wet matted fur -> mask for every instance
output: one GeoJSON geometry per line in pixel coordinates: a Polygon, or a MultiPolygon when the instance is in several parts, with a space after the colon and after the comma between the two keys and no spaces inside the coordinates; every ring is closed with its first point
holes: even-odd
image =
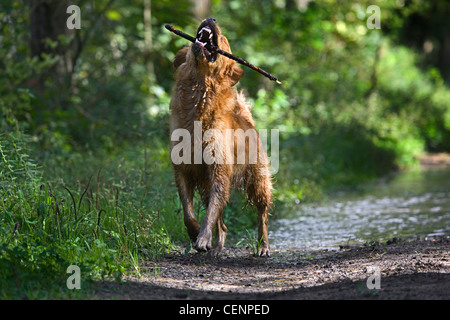
{"type": "MultiPolygon", "coordinates": [[[[234,86],[243,75],[243,71],[236,62],[214,52],[214,46],[231,53],[227,38],[223,35],[215,19],[209,18],[202,22],[198,29],[195,43],[180,50],[176,55],[174,62],[176,83],[170,105],[171,114],[170,127],[171,134],[178,129],[186,129],[191,135],[192,153],[190,163],[173,164],[177,188],[183,208],[185,225],[196,250],[201,251],[210,251],[214,256],[223,249],[227,231],[223,218],[222,211],[229,199],[231,186],[243,188],[249,202],[257,207],[258,215],[258,238],[261,242],[258,254],[262,256],[269,256],[268,225],[268,217],[272,194],[272,186],[267,157],[258,134],[239,139],[238,135],[234,136],[234,141],[222,140],[221,149],[212,152],[222,152],[224,162],[207,164],[203,161],[195,165],[194,156],[194,122],[201,123],[202,134],[211,129],[216,130],[226,136],[225,131],[230,129],[236,132],[244,132],[255,127],[250,108],[242,93],[238,93],[234,86]],[[193,197],[196,187],[199,192],[206,209],[202,225],[196,220],[193,207],[193,197]],[[250,161],[249,147],[251,143],[258,145],[256,163],[250,161]],[[235,160],[244,149],[246,154],[244,163],[235,160]],[[212,248],[212,230],[217,227],[215,244],[212,248]]],[[[213,136],[209,141],[201,140],[202,154],[214,140],[213,136]]],[[[179,142],[171,140],[171,155],[174,148],[179,142]]]]}

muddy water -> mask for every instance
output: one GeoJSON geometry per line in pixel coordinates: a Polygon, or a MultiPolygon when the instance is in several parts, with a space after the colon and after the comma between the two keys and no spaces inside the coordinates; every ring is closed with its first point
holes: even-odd
{"type": "Polygon", "coordinates": [[[285,248],[314,250],[319,249],[337,249],[341,245],[379,241],[385,241],[394,237],[424,236],[450,234],[450,169],[426,170],[401,172],[391,178],[369,186],[361,187],[358,191],[340,195],[325,203],[317,204],[299,205],[296,210],[271,223],[269,237],[272,248],[277,249],[285,248]]]}

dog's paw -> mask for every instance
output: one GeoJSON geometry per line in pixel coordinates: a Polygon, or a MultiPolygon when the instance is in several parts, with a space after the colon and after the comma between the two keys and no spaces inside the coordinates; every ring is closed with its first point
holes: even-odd
{"type": "Polygon", "coordinates": [[[207,251],[211,249],[211,236],[201,236],[199,235],[194,246],[194,248],[198,251],[207,251]]]}
{"type": "Polygon", "coordinates": [[[217,248],[212,248],[208,253],[208,258],[213,259],[218,259],[221,254],[221,250],[215,249],[217,248]]]}
{"type": "Polygon", "coordinates": [[[258,256],[263,257],[270,257],[270,252],[269,247],[263,246],[261,246],[258,251],[258,256]]]}

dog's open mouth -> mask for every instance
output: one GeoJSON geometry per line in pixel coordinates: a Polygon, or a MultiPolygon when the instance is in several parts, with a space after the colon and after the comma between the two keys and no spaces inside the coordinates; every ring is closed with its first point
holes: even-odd
{"type": "Polygon", "coordinates": [[[215,31],[215,26],[213,22],[207,21],[206,20],[206,24],[202,24],[199,28],[196,38],[194,46],[194,53],[198,56],[201,52],[208,62],[212,62],[216,61],[217,57],[217,53],[214,48],[217,48],[217,35],[215,31]]]}

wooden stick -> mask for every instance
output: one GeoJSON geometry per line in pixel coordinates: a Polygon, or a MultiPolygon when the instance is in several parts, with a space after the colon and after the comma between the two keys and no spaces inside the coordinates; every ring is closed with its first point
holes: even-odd
{"type": "MultiPolygon", "coordinates": [[[[218,53],[227,57],[237,62],[250,68],[251,69],[256,71],[265,76],[271,80],[277,82],[275,83],[281,84],[277,77],[276,77],[264,70],[255,66],[247,61],[239,57],[215,47],[213,50],[218,53]]],[[[165,27],[168,30],[192,42],[195,42],[195,38],[179,30],[168,24],[166,24],[165,27]]]]}

